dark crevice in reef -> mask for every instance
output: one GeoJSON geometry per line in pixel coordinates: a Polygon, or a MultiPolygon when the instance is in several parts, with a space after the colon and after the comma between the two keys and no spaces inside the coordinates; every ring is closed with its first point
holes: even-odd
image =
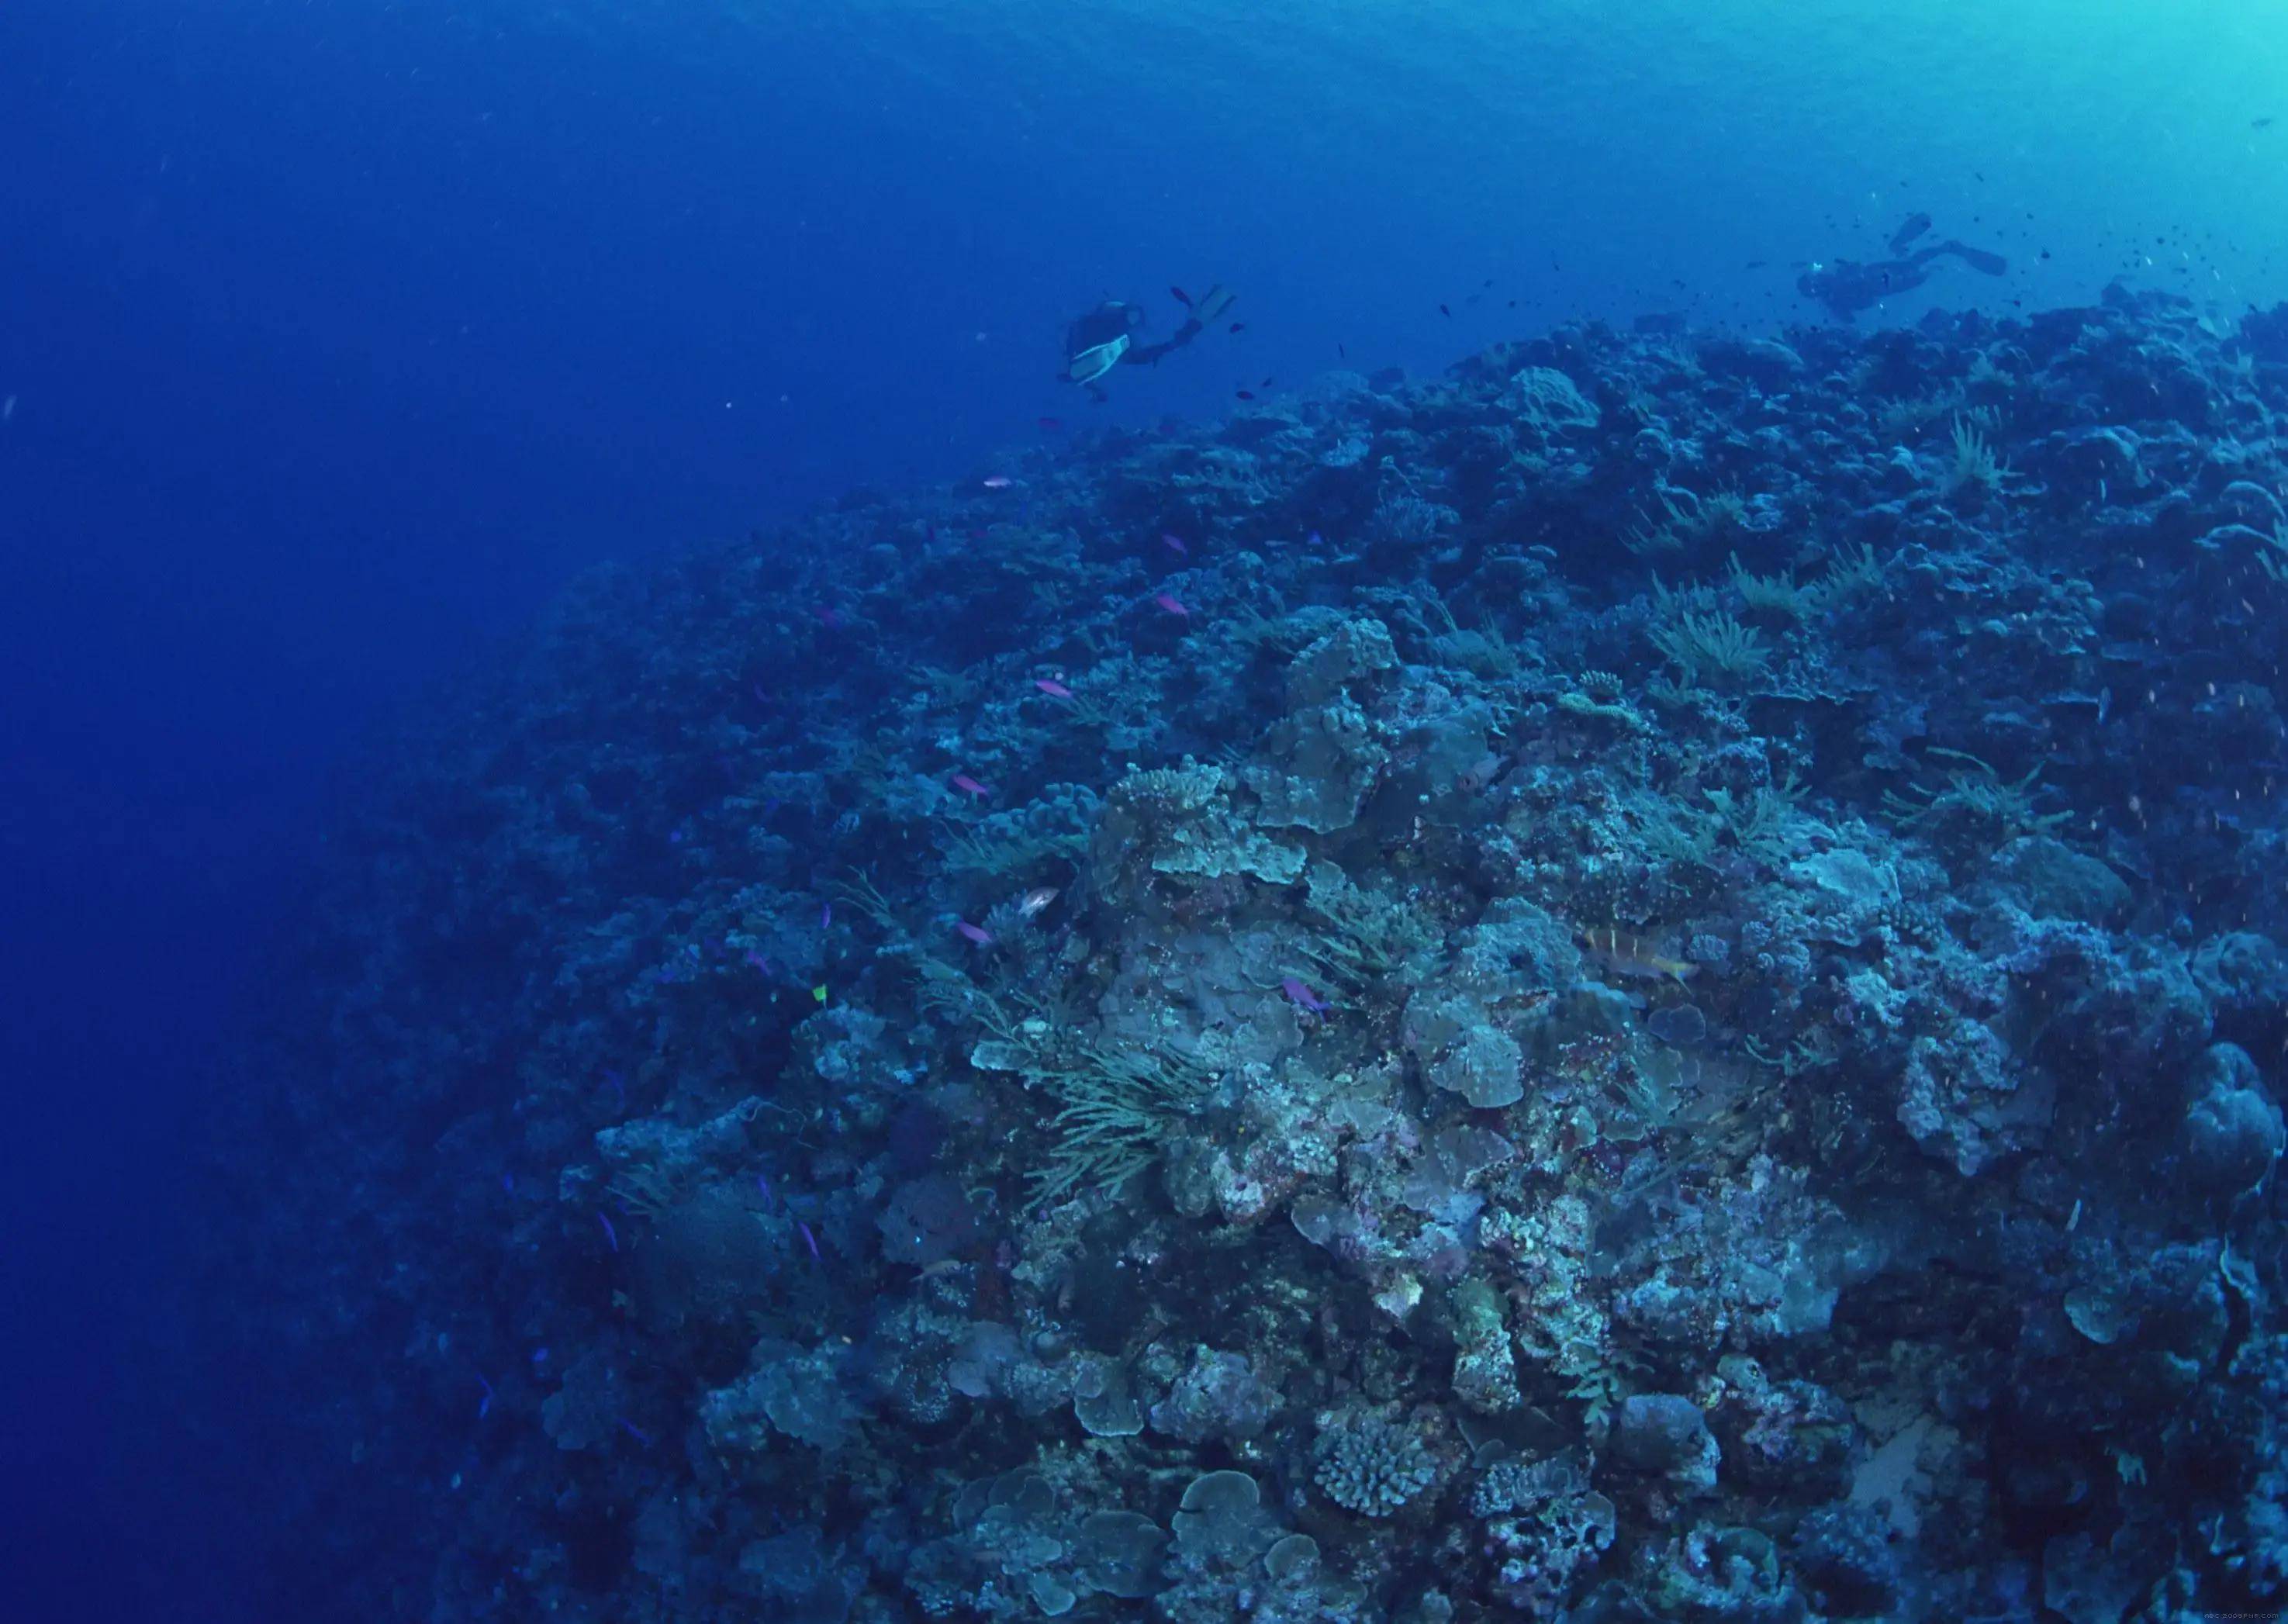
{"type": "Polygon", "coordinates": [[[852,499],[786,528],[578,584],[515,654],[431,715],[375,774],[219,1138],[203,1343],[260,1429],[281,1557],[308,1620],[1497,1619],[2186,1618],[2288,1601],[2280,1149],[2288,938],[2282,651],[2288,644],[2288,310],[2220,326],[2164,298],[2114,293],[2095,308],[1760,339],[1570,329],[1474,356],[1435,382],[1340,377],[1222,424],[1103,433],[945,491],[852,499]]]}

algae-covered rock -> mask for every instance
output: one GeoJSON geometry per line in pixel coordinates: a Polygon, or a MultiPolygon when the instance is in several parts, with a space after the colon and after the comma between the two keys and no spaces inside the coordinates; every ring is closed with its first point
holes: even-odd
{"type": "Polygon", "coordinates": [[[2049,836],[2030,835],[2010,843],[1993,857],[1993,872],[2025,897],[2027,907],[2033,913],[2101,923],[2110,922],[2126,909],[2130,898],[2129,885],[2097,858],[2077,852],[2049,836]]]}
{"type": "Polygon", "coordinates": [[[1612,1445],[1615,1462],[1629,1470],[1659,1475],[1686,1492],[1706,1492],[1716,1485],[1720,1450],[1700,1408],[1686,1397],[1672,1394],[1633,1394],[1623,1399],[1616,1414],[1612,1445]]]}
{"type": "Polygon", "coordinates": [[[1268,1548],[1277,1537],[1275,1525],[1261,1502],[1260,1487],[1250,1474],[1226,1469],[1205,1474],[1188,1484],[1172,1525],[1177,1544],[1185,1553],[1227,1562],[1249,1560],[1268,1548]]]}
{"type": "Polygon", "coordinates": [[[2284,1123],[2281,1107],[2265,1089],[2253,1061],[2236,1045],[2220,1044],[2210,1048],[2197,1070],[2185,1123],[2187,1156],[2197,1176],[2219,1192],[2234,1193],[2248,1190],[2270,1173],[2283,1153],[2284,1123]]]}
{"type": "Polygon", "coordinates": [[[1399,663],[1387,630],[1378,620],[1346,620],[1314,640],[1293,658],[1287,677],[1287,699],[1291,713],[1326,705],[1361,680],[1392,669],[1399,663]]]}
{"type": "Polygon", "coordinates": [[[1417,1000],[1409,1006],[1407,1032],[1410,1048],[1424,1061],[1430,1080],[1436,1087],[1452,1091],[1479,1108],[1497,1108],[1513,1104],[1523,1097],[1523,1055],[1515,1041],[1491,1025],[1484,1007],[1467,998],[1450,995],[1417,1000]]]}

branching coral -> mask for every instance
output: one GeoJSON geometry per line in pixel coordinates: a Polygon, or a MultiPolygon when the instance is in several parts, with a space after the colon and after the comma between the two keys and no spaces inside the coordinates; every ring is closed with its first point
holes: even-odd
{"type": "Polygon", "coordinates": [[[988,1035],[973,1052],[973,1063],[983,1069],[1017,1073],[1028,1087],[1045,1092],[1060,1107],[1050,1120],[1057,1139],[1043,1164],[1029,1176],[1033,1189],[1028,1205],[1033,1209],[1061,1199],[1086,1184],[1113,1190],[1151,1164],[1188,1117],[1204,1105],[1212,1080],[1204,1069],[1180,1057],[1157,1050],[1132,1052],[1065,1038],[1068,1028],[1034,1005],[1022,1016],[950,970],[925,980],[927,1002],[942,1014],[973,1020],[988,1035]]]}
{"type": "Polygon", "coordinates": [[[1736,553],[1729,558],[1728,570],[1731,583],[1750,615],[1762,614],[1790,622],[1807,620],[1822,606],[1819,587],[1799,585],[1790,574],[1760,575],[1746,571],[1736,553]]]}
{"type": "Polygon", "coordinates": [[[1744,796],[1723,789],[1710,790],[1706,794],[1724,832],[1735,848],[1752,860],[1774,865],[1786,853],[1788,839],[1804,793],[1800,780],[1791,772],[1780,784],[1759,786],[1744,796]]]}
{"type": "Polygon", "coordinates": [[[1387,497],[1378,504],[1369,523],[1370,534],[1381,543],[1412,554],[1427,547],[1458,516],[1453,510],[1411,495],[1399,495],[1387,497]]]}
{"type": "Polygon", "coordinates": [[[2275,584],[2288,584],[2288,519],[2276,522],[2266,540],[2266,546],[2256,555],[2259,566],[2275,584]]]}
{"type": "Polygon", "coordinates": [[[1725,541],[1746,527],[1747,506],[1736,491],[1721,490],[1704,497],[1681,487],[1658,495],[1664,515],[1657,524],[1640,524],[1625,541],[1625,545],[1641,557],[1673,552],[1725,541]]]}
{"type": "Polygon", "coordinates": [[[1863,543],[1855,547],[1847,545],[1837,550],[1827,570],[1815,588],[1822,608],[1831,608],[1843,601],[1882,584],[1883,570],[1871,546],[1863,543]]]}
{"type": "Polygon", "coordinates": [[[1363,1416],[1326,1429],[1319,1438],[1315,1480],[1330,1499],[1347,1510],[1369,1517],[1386,1517],[1406,1506],[1436,1481],[1435,1462],[1417,1433],[1373,1416],[1363,1416]]]}
{"type": "Polygon", "coordinates": [[[1408,955],[1427,945],[1431,934],[1413,909],[1355,886],[1334,864],[1314,864],[1307,875],[1307,908],[1326,923],[1331,931],[1304,948],[1305,955],[1340,980],[1354,983],[1393,974],[1408,955]]]}
{"type": "Polygon", "coordinates": [[[955,871],[1003,880],[1052,862],[1075,860],[1086,850],[1085,828],[1056,828],[1002,818],[969,829],[949,824],[944,834],[944,848],[948,867],[955,871]]]}
{"type": "Polygon", "coordinates": [[[1983,492],[1998,490],[2011,470],[1998,457],[1986,436],[1974,424],[1957,417],[1952,425],[1951,437],[1955,459],[1942,481],[1942,495],[1950,498],[1970,488],[1983,492]]]}
{"type": "Polygon", "coordinates": [[[1028,1069],[1028,1081],[1043,1087],[1062,1105],[1052,1121],[1060,1137],[1046,1163],[1031,1175],[1034,1188],[1028,1205],[1037,1208],[1058,1200],[1085,1184],[1113,1190],[1151,1164],[1172,1137],[1180,1120],[1196,1111],[1204,1101],[1210,1079],[1190,1063],[1164,1054],[1116,1052],[1090,1046],[1069,1066],[1028,1069]]]}
{"type": "Polygon", "coordinates": [[[1768,657],[1762,638],[1727,613],[1702,613],[1681,611],[1671,623],[1653,629],[1649,635],[1661,654],[1674,665],[1688,685],[1736,686],[1766,668],[1768,657]]]}
{"type": "Polygon", "coordinates": [[[1909,794],[1887,793],[1884,808],[1904,827],[1926,833],[1950,835],[1958,846],[1991,850],[2022,835],[2050,833],[2070,821],[2070,813],[2037,812],[2031,792],[2041,771],[2038,764],[2017,780],[2005,780],[1985,761],[1962,751],[1934,747],[1929,754],[1965,764],[1953,769],[1943,785],[1917,788],[1909,794]]]}
{"type": "Polygon", "coordinates": [[[1802,622],[1850,598],[1880,584],[1883,572],[1870,546],[1843,546],[1833,556],[1826,571],[1814,582],[1797,582],[1791,573],[1762,576],[1745,570],[1735,554],[1728,563],[1729,582],[1748,614],[1791,623],[1802,622]]]}

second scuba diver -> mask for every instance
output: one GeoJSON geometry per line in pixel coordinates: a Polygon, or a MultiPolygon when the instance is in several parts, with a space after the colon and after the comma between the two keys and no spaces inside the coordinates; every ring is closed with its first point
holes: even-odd
{"type": "Polygon", "coordinates": [[[1066,331],[1063,377],[1085,388],[1099,401],[1106,398],[1097,382],[1118,365],[1150,364],[1188,344],[1230,306],[1235,296],[1218,283],[1195,302],[1179,288],[1170,291],[1189,309],[1186,320],[1169,338],[1153,343],[1138,342],[1145,314],[1139,305],[1108,299],[1073,321],[1066,331]]]}
{"type": "Polygon", "coordinates": [[[1890,241],[1894,257],[1870,263],[1842,259],[1814,265],[1798,281],[1798,291],[1824,305],[1839,321],[1850,321],[1862,311],[1927,281],[1934,260],[1952,257],[1981,273],[1998,277],[2006,272],[2006,262],[2001,256],[1950,239],[1909,252],[1905,247],[1929,226],[1928,215],[1911,216],[1890,241]]]}

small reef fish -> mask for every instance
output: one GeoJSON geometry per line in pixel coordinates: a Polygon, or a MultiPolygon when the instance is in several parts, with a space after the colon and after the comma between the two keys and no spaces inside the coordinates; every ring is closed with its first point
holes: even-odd
{"type": "Polygon", "coordinates": [[[608,1215],[599,1211],[597,1216],[611,1251],[616,1254],[620,1249],[616,1230],[608,1215]]]}
{"type": "Polygon", "coordinates": [[[1283,991],[1289,999],[1307,1012],[1323,1017],[1331,1011],[1332,1006],[1322,998],[1299,978],[1291,977],[1283,978],[1280,985],[1283,991]]]}
{"type": "Polygon", "coordinates": [[[973,944],[982,947],[992,945],[995,939],[991,933],[980,926],[966,921],[957,921],[956,927],[958,933],[973,944]]]}
{"type": "Polygon", "coordinates": [[[1045,909],[1060,894],[1059,888],[1044,886],[1027,891],[1017,904],[1017,910],[1021,917],[1030,920],[1045,909]]]}
{"type": "Polygon", "coordinates": [[[955,773],[949,780],[953,787],[975,798],[987,798],[990,793],[988,787],[966,773],[955,773]]]}
{"type": "Polygon", "coordinates": [[[1034,685],[1038,690],[1053,698],[1069,700],[1074,697],[1073,691],[1061,682],[1048,678],[1037,678],[1034,685]]]}
{"type": "Polygon", "coordinates": [[[1253,392],[1244,388],[1239,388],[1235,391],[1235,398],[1243,400],[1254,400],[1257,397],[1253,392]]]}
{"type": "Polygon", "coordinates": [[[806,1222],[798,1219],[796,1224],[814,1263],[822,1263],[822,1257],[813,1231],[806,1222]]]}
{"type": "Polygon", "coordinates": [[[984,488],[994,490],[1008,489],[1013,482],[1008,476],[996,475],[985,478],[981,482],[984,488]]]}
{"type": "Polygon", "coordinates": [[[1660,955],[1649,941],[1610,927],[1577,929],[1577,935],[1591,957],[1602,967],[1617,974],[1639,978],[1687,980],[1698,973],[1699,964],[1660,955]]]}
{"type": "Polygon", "coordinates": [[[1155,595],[1151,601],[1164,613],[1179,618],[1189,618],[1190,611],[1173,594],[1164,591],[1155,595]]]}
{"type": "Polygon", "coordinates": [[[1182,539],[1171,533],[1163,532],[1161,537],[1163,543],[1179,556],[1188,556],[1188,548],[1182,539]]]}

